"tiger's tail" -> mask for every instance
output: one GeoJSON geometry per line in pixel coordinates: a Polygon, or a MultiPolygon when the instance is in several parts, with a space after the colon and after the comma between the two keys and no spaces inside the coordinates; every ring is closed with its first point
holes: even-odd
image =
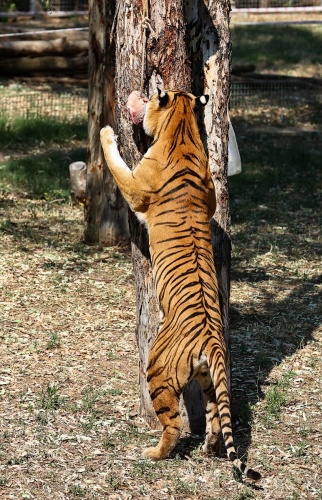
{"type": "Polygon", "coordinates": [[[210,373],[215,390],[216,398],[220,420],[220,423],[228,458],[232,461],[235,467],[248,478],[254,481],[259,481],[261,478],[261,474],[249,467],[242,461],[238,459],[233,440],[229,394],[224,356],[220,348],[219,348],[214,356],[212,352],[212,355],[209,360],[209,365],[210,373]]]}

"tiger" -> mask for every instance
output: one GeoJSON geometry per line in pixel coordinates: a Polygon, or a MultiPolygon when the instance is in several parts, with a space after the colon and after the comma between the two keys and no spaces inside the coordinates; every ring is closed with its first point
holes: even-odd
{"type": "Polygon", "coordinates": [[[158,333],[148,355],[147,380],[152,403],[163,430],[159,443],[144,450],[143,456],[155,460],[165,459],[178,443],[183,426],[179,410],[179,398],[187,384],[196,378],[200,384],[203,392],[205,406],[206,426],[204,452],[218,454],[220,450],[220,434],[222,433],[228,456],[235,467],[249,479],[257,482],[262,476],[238,459],[234,446],[229,393],[226,370],[226,346],[223,329],[209,223],[216,209],[215,193],[206,153],[201,140],[196,119],[197,110],[208,104],[209,96],[205,95],[197,97],[188,92],[159,89],[147,102],[143,123],[144,132],[153,138],[151,145],[137,166],[131,171],[121,157],[117,145],[117,139],[111,126],[104,127],[100,133],[102,147],[109,170],[130,208],[147,227],[153,276],[160,309],[160,323],[158,333]]]}

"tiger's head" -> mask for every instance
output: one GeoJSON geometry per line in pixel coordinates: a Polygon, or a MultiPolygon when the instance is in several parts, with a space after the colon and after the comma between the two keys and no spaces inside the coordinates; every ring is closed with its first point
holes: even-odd
{"type": "Polygon", "coordinates": [[[154,137],[161,128],[167,116],[169,116],[175,107],[181,107],[183,111],[181,112],[190,112],[206,105],[209,99],[209,95],[204,95],[197,97],[192,94],[184,92],[167,90],[165,91],[158,88],[158,92],[151,97],[146,106],[146,108],[143,123],[143,127],[147,135],[154,137]]]}

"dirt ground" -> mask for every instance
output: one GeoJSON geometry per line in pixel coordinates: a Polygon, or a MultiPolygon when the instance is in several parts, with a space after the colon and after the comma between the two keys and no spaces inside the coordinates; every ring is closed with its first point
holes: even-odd
{"type": "MultiPolygon", "coordinates": [[[[195,436],[183,441],[170,459],[156,464],[141,458],[141,449],[156,442],[158,433],[149,430],[139,415],[139,388],[137,382],[137,354],[135,342],[135,293],[130,255],[120,249],[88,247],[82,243],[83,214],[80,208],[56,202],[32,199],[27,194],[2,190],[1,195],[1,251],[0,390],[0,498],[5,499],[122,499],[157,498],[182,499],[216,498],[227,499],[305,499],[322,498],[321,470],[322,466],[321,438],[322,344],[320,289],[321,261],[317,254],[319,230],[308,209],[294,217],[295,231],[288,234],[283,226],[265,223],[265,217],[256,223],[235,220],[233,227],[233,274],[231,304],[231,324],[233,371],[233,414],[238,453],[261,472],[263,479],[257,486],[247,485],[235,476],[224,452],[221,459],[202,456],[201,439],[195,436]]],[[[231,202],[235,213],[243,200],[243,193],[231,202]]]]}

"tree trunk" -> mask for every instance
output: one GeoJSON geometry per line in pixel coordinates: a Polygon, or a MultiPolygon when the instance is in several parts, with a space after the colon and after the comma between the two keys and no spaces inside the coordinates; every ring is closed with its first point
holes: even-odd
{"type": "MultiPolygon", "coordinates": [[[[133,0],[129,2],[119,2],[116,30],[116,123],[121,155],[129,167],[133,168],[147,149],[147,140],[142,130],[130,123],[125,106],[127,98],[132,91],[143,89],[148,96],[156,91],[157,84],[169,88],[210,94],[211,98],[202,125],[204,142],[208,150],[218,199],[218,208],[213,233],[213,238],[216,249],[217,268],[222,298],[225,335],[228,343],[229,337],[228,323],[229,267],[230,253],[228,199],[226,179],[227,167],[227,145],[228,123],[227,108],[229,92],[230,41],[228,26],[229,4],[225,2],[213,5],[208,8],[202,0],[185,2],[185,12],[181,0],[133,0]],[[142,25],[143,17],[149,17],[151,30],[142,25]],[[146,11],[150,2],[150,12],[146,11]]],[[[148,353],[158,330],[159,318],[158,304],[153,283],[146,231],[132,214],[130,221],[132,244],[132,254],[137,295],[137,339],[139,351],[139,377],[141,396],[141,412],[152,428],[160,428],[150,400],[146,380],[146,370],[148,353]]],[[[181,401],[181,409],[184,425],[184,431],[201,434],[204,426],[203,398],[198,382],[188,385],[181,401]]]]}
{"type": "Polygon", "coordinates": [[[106,166],[99,138],[100,129],[107,124],[115,127],[114,63],[115,45],[110,39],[113,18],[115,10],[115,2],[99,2],[95,0],[91,0],[89,4],[89,21],[90,25],[89,38],[89,122],[88,126],[89,140],[87,160],[87,191],[85,207],[85,221],[84,240],[88,243],[99,243],[103,245],[114,245],[120,242],[127,242],[129,237],[127,207],[106,166]]]}

